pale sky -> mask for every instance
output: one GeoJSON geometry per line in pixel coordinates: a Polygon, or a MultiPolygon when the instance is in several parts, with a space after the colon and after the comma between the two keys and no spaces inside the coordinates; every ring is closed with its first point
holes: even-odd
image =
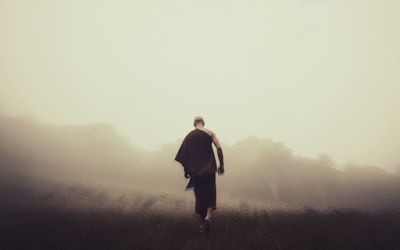
{"type": "Polygon", "coordinates": [[[203,115],[207,126],[216,132],[222,143],[230,145],[250,135],[270,138],[284,143],[297,154],[313,157],[321,153],[329,154],[338,164],[350,162],[375,165],[389,169],[400,165],[400,0],[360,0],[332,1],[328,0],[256,1],[215,0],[211,1],[172,0],[168,1],[155,0],[141,1],[115,0],[0,0],[0,111],[19,116],[31,116],[43,122],[55,124],[79,124],[102,122],[114,125],[119,133],[130,137],[132,144],[151,150],[159,148],[163,143],[174,143],[192,129],[192,119],[197,115],[203,115]]]}

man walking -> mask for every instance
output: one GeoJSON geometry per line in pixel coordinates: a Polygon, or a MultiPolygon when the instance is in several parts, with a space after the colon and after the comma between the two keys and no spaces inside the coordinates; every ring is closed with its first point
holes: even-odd
{"type": "Polygon", "coordinates": [[[190,178],[190,180],[186,187],[186,190],[193,188],[196,200],[195,205],[195,212],[200,215],[203,221],[202,230],[209,234],[210,229],[210,221],[212,217],[212,211],[216,209],[216,186],[215,173],[218,172],[221,176],[224,172],[224,163],[222,149],[219,141],[215,133],[204,127],[205,123],[204,119],[200,116],[196,116],[193,123],[195,129],[190,132],[185,138],[182,143],[175,158],[175,160],[182,164],[185,178],[190,178]],[[213,143],[216,147],[220,165],[217,170],[216,161],[212,145],[213,143]]]}

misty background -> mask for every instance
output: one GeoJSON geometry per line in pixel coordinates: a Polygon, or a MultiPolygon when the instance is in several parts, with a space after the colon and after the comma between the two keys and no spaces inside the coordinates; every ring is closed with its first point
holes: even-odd
{"type": "Polygon", "coordinates": [[[131,143],[143,149],[158,150],[163,143],[174,143],[190,129],[194,115],[204,115],[207,124],[225,144],[231,145],[251,135],[270,138],[285,143],[297,154],[310,157],[325,153],[331,156],[341,167],[352,162],[379,166],[391,172],[399,166],[400,130],[400,114],[397,109],[400,105],[400,60],[399,1],[393,0],[378,1],[368,0],[331,1],[296,0],[278,1],[187,1],[175,0],[166,2],[158,0],[143,1],[107,0],[58,0],[54,1],[2,0],[0,4],[0,109],[11,115],[33,117],[49,124],[72,125],[97,122],[111,124],[121,134],[128,136],[131,143]]]}
{"type": "MultiPolygon", "coordinates": [[[[112,126],[105,124],[93,124],[77,126],[65,126],[47,125],[31,119],[13,117],[2,115],[0,119],[0,197],[3,206],[38,206],[93,207],[97,208],[114,207],[125,209],[139,208],[168,210],[177,208],[190,211],[194,208],[194,197],[192,191],[184,192],[187,180],[183,178],[183,168],[173,160],[180,144],[176,143],[165,144],[157,151],[145,151],[130,144],[126,137],[117,134],[112,126]]],[[[335,163],[326,155],[310,158],[295,155],[284,144],[275,142],[268,139],[251,136],[239,141],[232,146],[223,145],[226,169],[226,175],[217,179],[218,201],[217,207],[247,209],[291,209],[314,208],[318,209],[351,208],[369,210],[400,209],[400,202],[398,192],[400,185],[400,172],[389,173],[381,168],[362,165],[349,165],[343,170],[335,169],[335,163]]]]}
{"type": "Polygon", "coordinates": [[[400,2],[394,0],[378,1],[367,0],[331,1],[296,0],[280,1],[192,1],[58,0],[54,1],[2,0],[0,4],[0,188],[2,204],[51,204],[67,206],[119,206],[125,208],[139,204],[149,207],[192,209],[194,197],[191,192],[184,192],[185,181],[180,165],[173,161],[181,140],[191,129],[194,116],[203,115],[207,126],[217,134],[223,145],[226,161],[226,175],[218,180],[218,204],[227,207],[300,208],[307,206],[319,208],[350,207],[365,209],[379,209],[400,208],[400,201],[396,192],[399,188],[400,108],[400,29],[400,2]]]}

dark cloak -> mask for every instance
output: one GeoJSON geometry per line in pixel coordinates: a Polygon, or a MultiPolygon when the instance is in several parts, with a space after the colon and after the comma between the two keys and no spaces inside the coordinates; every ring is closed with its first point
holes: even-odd
{"type": "Polygon", "coordinates": [[[209,134],[204,131],[200,129],[195,129],[186,136],[181,145],[175,158],[176,161],[180,162],[187,172],[191,175],[199,176],[207,174],[214,174],[217,170],[216,161],[213,150],[212,145],[212,138],[209,134]]]}

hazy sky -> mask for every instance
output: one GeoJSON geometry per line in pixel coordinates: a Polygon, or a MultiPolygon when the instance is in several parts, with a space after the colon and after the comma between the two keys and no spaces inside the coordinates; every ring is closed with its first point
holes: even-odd
{"type": "Polygon", "coordinates": [[[363,0],[329,1],[303,0],[281,1],[243,1],[225,0],[201,1],[177,0],[163,1],[157,0],[139,1],[117,0],[0,0],[0,109],[8,114],[32,116],[42,121],[57,124],[79,124],[93,122],[103,122],[115,125],[119,133],[129,136],[133,144],[148,149],[157,149],[162,143],[175,142],[192,129],[192,120],[195,115],[204,115],[207,125],[217,133],[224,144],[231,144],[251,134],[283,142],[297,154],[310,156],[325,152],[340,164],[349,161],[378,165],[389,169],[400,164],[400,14],[400,0],[363,0]]]}

